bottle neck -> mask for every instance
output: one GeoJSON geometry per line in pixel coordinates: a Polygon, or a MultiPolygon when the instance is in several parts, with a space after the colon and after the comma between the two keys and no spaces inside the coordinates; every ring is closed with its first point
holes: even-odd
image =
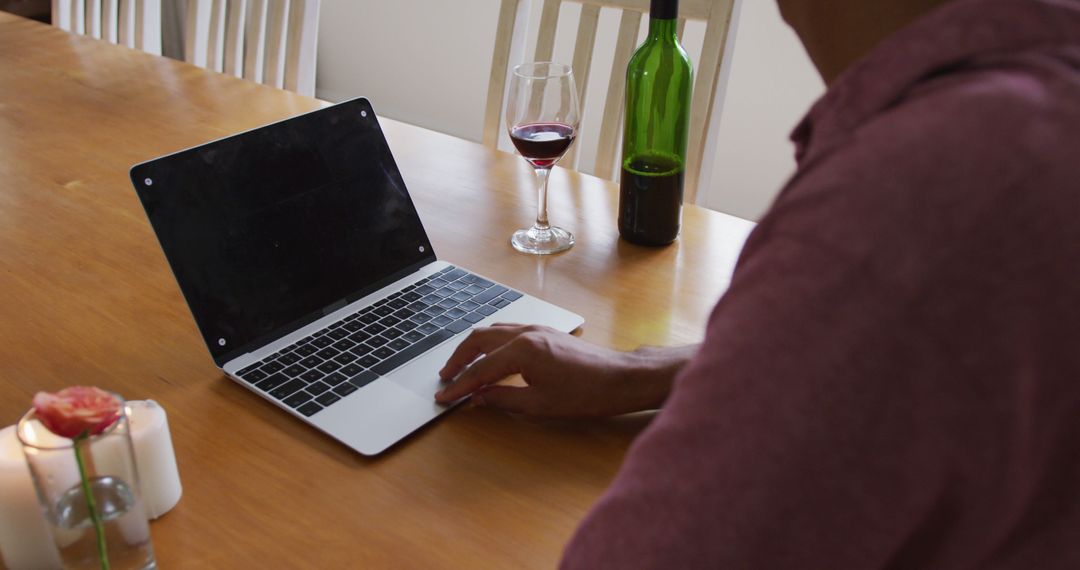
{"type": "Polygon", "coordinates": [[[650,40],[669,39],[676,39],[677,29],[677,24],[678,0],[652,0],[650,13],[649,36],[650,40]]]}

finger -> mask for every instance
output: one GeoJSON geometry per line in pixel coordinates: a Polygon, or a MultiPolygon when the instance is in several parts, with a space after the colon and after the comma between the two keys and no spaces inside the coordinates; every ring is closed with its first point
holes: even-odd
{"type": "Polygon", "coordinates": [[[483,387],[474,394],[472,401],[475,405],[489,407],[512,413],[531,415],[541,415],[545,413],[545,407],[538,396],[535,388],[502,386],[495,385],[483,387]]]}
{"type": "Polygon", "coordinates": [[[475,329],[455,350],[439,373],[440,378],[447,380],[454,378],[466,367],[482,354],[486,354],[508,342],[518,334],[517,330],[524,327],[518,326],[488,327],[475,329]]]}
{"type": "Polygon", "coordinates": [[[498,381],[512,374],[519,373],[521,364],[527,360],[530,343],[520,341],[520,335],[492,351],[487,353],[486,357],[473,363],[452,382],[436,394],[436,401],[443,403],[451,402],[472,393],[481,387],[498,381]]]}

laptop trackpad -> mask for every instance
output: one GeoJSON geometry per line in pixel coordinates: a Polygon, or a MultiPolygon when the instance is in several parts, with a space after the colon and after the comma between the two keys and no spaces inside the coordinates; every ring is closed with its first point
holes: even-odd
{"type": "Polygon", "coordinates": [[[438,372],[445,364],[458,344],[465,339],[467,335],[461,333],[443,344],[424,354],[394,372],[386,378],[396,384],[423,398],[433,401],[435,393],[443,387],[443,383],[439,379],[438,372]]]}

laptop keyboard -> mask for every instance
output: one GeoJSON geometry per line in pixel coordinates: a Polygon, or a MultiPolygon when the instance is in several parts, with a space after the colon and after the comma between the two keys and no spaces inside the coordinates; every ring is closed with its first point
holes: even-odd
{"type": "Polygon", "coordinates": [[[241,378],[306,416],[310,417],[381,376],[385,375],[520,298],[522,294],[491,282],[451,265],[437,273],[386,297],[359,311],[238,372],[241,378]]]}

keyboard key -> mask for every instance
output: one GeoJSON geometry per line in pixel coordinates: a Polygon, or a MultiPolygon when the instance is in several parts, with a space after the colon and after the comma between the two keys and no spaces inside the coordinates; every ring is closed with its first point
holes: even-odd
{"type": "Polygon", "coordinates": [[[406,292],[401,298],[408,303],[412,303],[421,299],[423,295],[412,292],[406,292]]]}
{"type": "Polygon", "coordinates": [[[393,300],[399,297],[404,293],[402,291],[398,291],[391,294],[387,297],[388,301],[387,305],[388,303],[389,305],[389,300],[393,300]]]}
{"type": "MultiPolygon", "coordinates": [[[[425,297],[417,302],[427,305],[432,305],[437,303],[447,295],[439,295],[434,293],[425,297]]],[[[452,292],[448,292],[448,294],[452,294],[452,292]]]]}
{"type": "Polygon", "coordinates": [[[350,315],[344,319],[346,322],[350,322],[354,321],[359,318],[360,314],[359,313],[355,313],[355,314],[350,315]]]}
{"type": "Polygon", "coordinates": [[[340,354],[332,360],[342,365],[345,365],[355,361],[358,357],[350,352],[345,352],[340,354]]]}
{"type": "Polygon", "coordinates": [[[403,338],[399,338],[389,343],[388,346],[396,351],[399,351],[408,347],[411,343],[403,338]]]}
{"type": "Polygon", "coordinates": [[[456,291],[447,287],[445,287],[436,291],[431,295],[440,298],[444,298],[448,297],[456,292],[456,291]]]}
{"type": "Polygon", "coordinates": [[[297,377],[305,372],[306,368],[297,364],[295,364],[285,368],[282,373],[291,378],[297,377]]]}
{"type": "Polygon", "coordinates": [[[414,315],[419,311],[414,311],[407,307],[398,310],[391,316],[399,320],[405,320],[414,315]]]}
{"type": "Polygon", "coordinates": [[[446,326],[446,330],[448,330],[455,334],[460,333],[471,328],[471,323],[467,321],[463,320],[458,320],[446,326]]]}
{"type": "Polygon", "coordinates": [[[351,332],[355,332],[361,330],[365,324],[363,322],[354,320],[345,325],[345,329],[351,332]]]}
{"type": "Polygon", "coordinates": [[[305,390],[311,394],[317,396],[329,390],[332,387],[320,381],[307,386],[305,390]]]}
{"type": "Polygon", "coordinates": [[[297,411],[306,417],[310,417],[320,411],[324,408],[314,401],[309,402],[305,403],[297,408],[296,407],[297,411]]]}
{"type": "Polygon", "coordinates": [[[379,375],[371,371],[364,371],[359,374],[349,379],[349,384],[358,388],[366,385],[377,379],[379,375]]]}
{"type": "Polygon", "coordinates": [[[474,284],[467,287],[462,291],[470,295],[475,295],[484,292],[485,288],[474,284]]]}
{"type": "Polygon", "coordinates": [[[445,330],[440,330],[435,333],[399,352],[375,366],[372,370],[379,375],[385,375],[404,364],[410,361],[454,335],[450,332],[445,330]]]}
{"type": "Polygon", "coordinates": [[[341,351],[346,351],[357,345],[355,342],[349,338],[347,338],[339,341],[331,347],[335,349],[341,351]]]}
{"type": "Polygon", "coordinates": [[[468,284],[460,282],[454,282],[447,285],[447,289],[448,288],[456,292],[460,292],[468,286],[468,284]]]}
{"type": "Polygon", "coordinates": [[[239,376],[243,377],[247,374],[259,368],[262,364],[260,361],[242,369],[237,372],[239,376]]]}
{"type": "Polygon", "coordinates": [[[510,304],[510,301],[500,298],[489,303],[494,305],[497,308],[502,308],[510,304]]]}
{"type": "Polygon", "coordinates": [[[485,315],[478,313],[471,313],[464,316],[463,319],[471,323],[477,323],[484,319],[485,315]]]}
{"type": "Polygon", "coordinates": [[[379,307],[375,309],[374,313],[379,316],[382,317],[392,314],[393,311],[400,307],[396,307],[392,308],[388,305],[384,305],[379,307]]]}
{"type": "Polygon", "coordinates": [[[340,354],[341,352],[332,347],[328,347],[323,349],[316,353],[315,357],[316,356],[325,360],[330,359],[340,354]]]}
{"type": "Polygon", "coordinates": [[[440,315],[444,313],[447,309],[442,307],[438,305],[434,305],[424,310],[424,314],[428,315],[433,318],[440,315]]]}
{"type": "Polygon", "coordinates": [[[490,316],[495,313],[497,309],[488,305],[483,305],[478,307],[474,310],[484,315],[490,316]]]}
{"type": "Polygon", "coordinates": [[[404,287],[401,291],[404,294],[402,295],[406,294],[416,288],[415,284],[404,287]]]}
{"type": "Polygon", "coordinates": [[[405,334],[402,338],[406,340],[411,343],[416,342],[424,338],[423,334],[416,331],[412,331],[405,334]]]}
{"type": "Polygon", "coordinates": [[[388,339],[381,336],[375,336],[364,343],[373,348],[378,348],[383,346],[388,343],[388,339]]]}
{"type": "Polygon", "coordinates": [[[439,278],[440,279],[434,279],[427,284],[432,287],[436,289],[436,290],[446,286],[449,282],[443,279],[439,278]]]}
{"type": "Polygon", "coordinates": [[[276,361],[286,366],[297,363],[301,358],[301,356],[293,353],[288,353],[290,354],[285,354],[278,358],[276,361]]]}
{"type": "Polygon", "coordinates": [[[445,309],[449,309],[454,307],[460,303],[452,298],[448,298],[439,302],[439,303],[436,305],[445,309]]]}
{"type": "Polygon", "coordinates": [[[433,319],[431,322],[433,324],[440,327],[444,327],[454,321],[446,316],[441,316],[433,319]]]}
{"type": "Polygon", "coordinates": [[[334,403],[335,403],[341,399],[338,395],[333,392],[327,392],[318,397],[314,400],[323,406],[329,406],[334,403]]]}
{"type": "Polygon", "coordinates": [[[243,379],[253,384],[258,382],[268,377],[269,375],[262,371],[249,367],[244,370],[249,370],[246,373],[242,371],[239,374],[243,379]]]}
{"type": "Polygon", "coordinates": [[[312,395],[304,391],[298,391],[283,400],[285,404],[295,409],[306,403],[312,399],[312,395]]]}
{"type": "Polygon", "coordinates": [[[473,296],[463,291],[460,291],[449,298],[459,302],[468,301],[473,296]]]}
{"type": "Polygon", "coordinates": [[[522,297],[524,295],[521,293],[513,290],[509,290],[501,295],[502,298],[506,299],[511,302],[516,300],[522,297]]]}
{"type": "Polygon", "coordinates": [[[270,362],[259,369],[268,374],[272,374],[280,371],[285,367],[281,364],[276,362],[270,362]]]}
{"type": "Polygon", "coordinates": [[[406,320],[395,327],[405,332],[407,332],[417,328],[418,324],[410,320],[406,320]]]}
{"type": "Polygon", "coordinates": [[[302,357],[306,357],[311,355],[317,352],[318,348],[310,344],[309,344],[298,347],[295,351],[295,353],[302,357]]]}
{"type": "Polygon", "coordinates": [[[257,383],[256,386],[260,389],[268,392],[276,388],[289,381],[289,378],[281,374],[274,374],[257,383]]]}
{"type": "Polygon", "coordinates": [[[336,386],[345,381],[348,378],[340,372],[334,372],[321,380],[331,386],[336,386]]]}
{"type": "Polygon", "coordinates": [[[473,301],[481,304],[486,303],[492,299],[497,297],[508,290],[508,289],[502,286],[493,286],[474,297],[473,301]]]}
{"type": "Polygon", "coordinates": [[[346,396],[356,391],[357,387],[349,383],[345,383],[338,386],[333,389],[333,393],[334,393],[342,397],[346,396]]]}
{"type": "Polygon", "coordinates": [[[378,323],[374,323],[365,327],[364,331],[374,335],[379,333],[386,329],[386,327],[378,323]]]}
{"type": "Polygon", "coordinates": [[[360,358],[356,363],[366,368],[370,368],[374,366],[379,363],[379,359],[371,355],[367,355],[360,358]]]}
{"type": "Polygon", "coordinates": [[[388,302],[389,298],[385,298],[380,300],[373,303],[373,308],[376,307],[383,305],[388,302]]]}
{"type": "Polygon", "coordinates": [[[329,336],[336,340],[340,340],[348,336],[351,332],[346,329],[342,328],[338,328],[330,332],[329,336]]]}
{"type": "Polygon", "coordinates": [[[435,291],[435,288],[429,285],[425,284],[420,286],[415,289],[415,293],[422,296],[427,295],[435,291]]]}
{"type": "Polygon", "coordinates": [[[393,355],[395,351],[385,346],[378,349],[373,352],[371,355],[379,359],[385,359],[393,355]]]}
{"type": "Polygon", "coordinates": [[[426,323],[420,326],[419,326],[417,330],[425,335],[430,335],[440,330],[440,328],[430,323],[426,323]]]}
{"type": "Polygon", "coordinates": [[[323,362],[323,360],[317,356],[312,355],[300,361],[299,365],[300,364],[307,368],[313,368],[317,366],[323,362]]]}
{"type": "Polygon", "coordinates": [[[446,311],[445,316],[452,319],[459,319],[468,313],[468,312],[459,308],[454,308],[446,311]]]}
{"type": "Polygon", "coordinates": [[[361,316],[359,320],[366,324],[370,324],[375,322],[378,320],[378,316],[373,313],[369,313],[361,316]]]}
{"type": "Polygon", "coordinates": [[[466,271],[456,268],[451,271],[445,274],[444,274],[443,278],[449,281],[455,281],[460,278],[468,274],[466,271]]]}
{"type": "Polygon", "coordinates": [[[361,343],[372,337],[371,334],[363,331],[359,331],[349,336],[347,339],[357,343],[361,343]]]}
{"type": "Polygon", "coordinates": [[[312,343],[317,347],[321,349],[330,346],[336,340],[327,336],[322,336],[315,339],[312,343]]]}
{"type": "Polygon", "coordinates": [[[391,327],[401,322],[402,320],[392,315],[380,319],[379,324],[386,326],[391,327]]]}
{"type": "Polygon", "coordinates": [[[269,394],[275,398],[283,400],[294,393],[303,389],[306,383],[300,380],[294,379],[271,390],[269,394]]]}
{"type": "Polygon", "coordinates": [[[401,310],[406,310],[410,311],[415,314],[427,308],[430,304],[422,300],[411,304],[404,309],[401,310]]]}
{"type": "Polygon", "coordinates": [[[413,316],[410,320],[417,323],[423,324],[432,319],[431,315],[424,313],[420,313],[413,316]]]}
{"type": "Polygon", "coordinates": [[[383,332],[381,336],[382,336],[390,340],[396,339],[396,338],[400,337],[403,333],[399,330],[395,328],[391,328],[383,332]]]}
{"type": "Polygon", "coordinates": [[[334,374],[339,374],[345,377],[345,378],[353,376],[363,371],[363,368],[354,363],[355,364],[349,364],[343,367],[339,372],[334,374]]]}
{"type": "Polygon", "coordinates": [[[465,276],[461,277],[458,281],[469,284],[476,282],[479,278],[472,274],[466,274],[465,276]]]}
{"type": "Polygon", "coordinates": [[[387,304],[395,310],[403,308],[407,306],[409,302],[408,302],[403,299],[395,299],[387,304]]]}
{"type": "Polygon", "coordinates": [[[323,372],[316,369],[311,369],[306,372],[299,377],[307,383],[311,383],[321,379],[326,375],[323,372]]]}
{"type": "Polygon", "coordinates": [[[365,344],[359,344],[353,348],[348,351],[359,357],[361,357],[371,352],[373,349],[365,344]]]}
{"type": "Polygon", "coordinates": [[[336,362],[332,361],[326,361],[317,367],[317,371],[318,370],[327,374],[331,373],[342,367],[342,365],[336,362]]]}

